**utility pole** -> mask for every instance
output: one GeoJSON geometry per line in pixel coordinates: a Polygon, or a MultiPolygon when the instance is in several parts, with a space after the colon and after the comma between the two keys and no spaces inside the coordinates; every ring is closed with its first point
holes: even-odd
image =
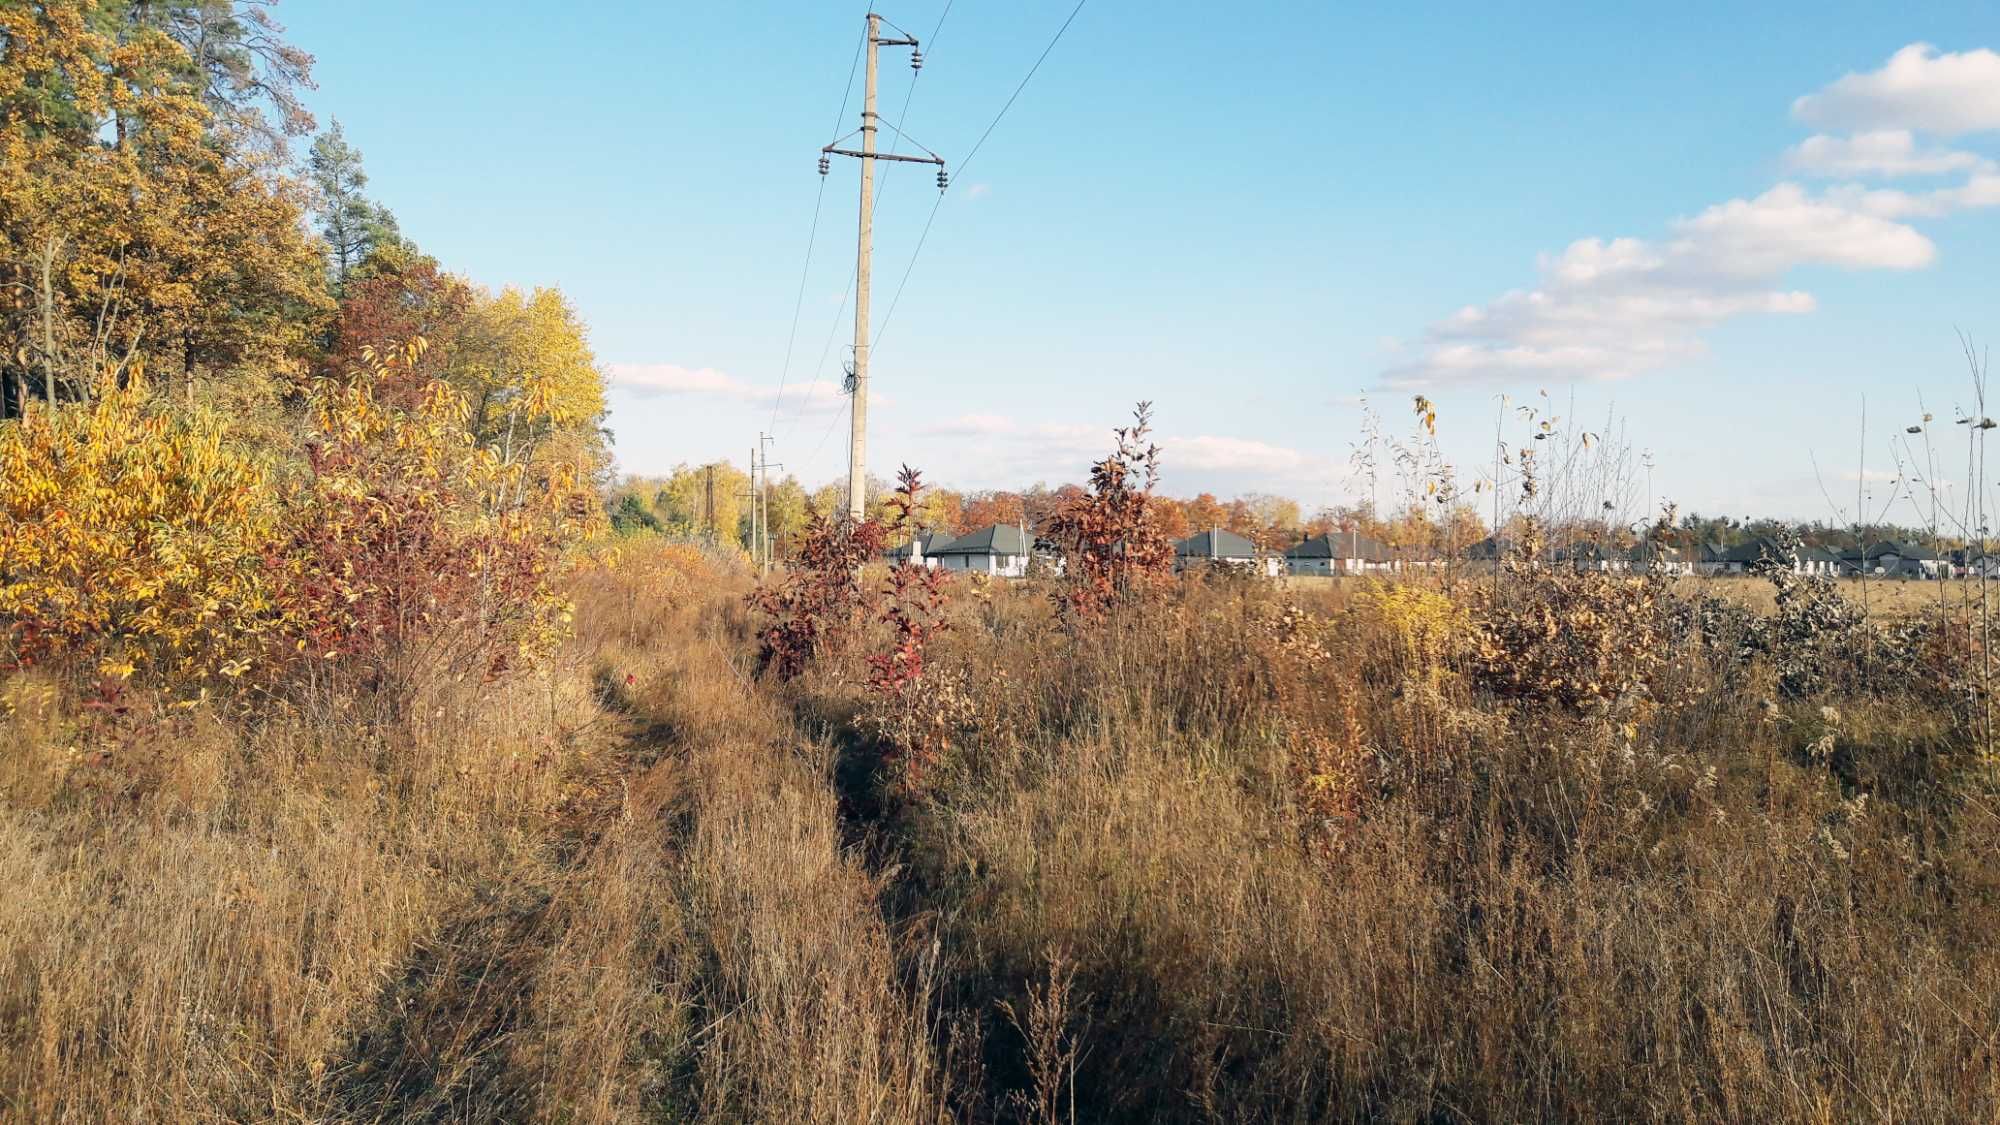
{"type": "Polygon", "coordinates": [[[770,435],[759,433],[760,460],[762,472],[756,492],[756,503],[762,528],[761,557],[762,572],[768,574],[773,560],[768,502],[769,472],[773,465],[768,459],[768,450],[764,448],[775,439],[770,435]]]}
{"type": "Polygon", "coordinates": [[[940,193],[948,186],[944,159],[933,153],[921,157],[877,152],[877,128],[878,49],[882,46],[910,46],[912,71],[921,70],[922,55],[917,38],[906,33],[898,38],[882,38],[883,17],[871,11],[867,16],[865,85],[860,131],[862,142],[859,152],[838,148],[839,140],[823,147],[819,163],[820,174],[828,174],[830,154],[859,158],[861,165],[852,379],[851,419],[848,484],[848,515],[855,523],[865,519],[866,441],[869,364],[870,295],[874,177],[874,164],[877,159],[936,165],[940,193]]]}
{"type": "Polygon", "coordinates": [[[753,565],[759,565],[761,574],[761,556],[759,546],[761,539],[760,521],[761,517],[758,501],[758,447],[753,445],[750,455],[750,478],[748,499],[750,503],[752,522],[750,534],[749,551],[752,557],[753,565]]]}
{"type": "Polygon", "coordinates": [[[714,472],[716,467],[712,464],[704,467],[705,486],[704,529],[705,536],[712,544],[715,538],[714,472]]]}

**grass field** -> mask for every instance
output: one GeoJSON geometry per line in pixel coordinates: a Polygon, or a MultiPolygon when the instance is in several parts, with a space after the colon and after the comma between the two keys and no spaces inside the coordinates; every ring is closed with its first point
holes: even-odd
{"type": "Polygon", "coordinates": [[[731,564],[665,546],[637,549],[576,579],[577,636],[553,665],[496,685],[446,685],[395,723],[133,701],[115,718],[85,708],[52,677],[14,677],[0,726],[0,852],[12,881],[0,908],[0,1110],[9,1120],[1009,1121],[1994,1120],[2000,1105],[2000,834],[1992,770],[1948,704],[1868,681],[1794,698],[1779,691],[1783,651],[1739,665],[1652,603],[1602,603],[1591,589],[1522,587],[1502,604],[1396,585],[1188,582],[1085,628],[1058,628],[1042,583],[956,583],[923,682],[892,714],[861,682],[880,627],[863,628],[789,684],[758,676],[749,579],[731,564]],[[942,732],[921,775],[885,731],[942,732]]]}

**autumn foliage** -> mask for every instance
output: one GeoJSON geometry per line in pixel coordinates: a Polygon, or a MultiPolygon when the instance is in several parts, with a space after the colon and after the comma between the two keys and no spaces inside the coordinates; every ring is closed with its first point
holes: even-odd
{"type": "MultiPolygon", "coordinates": [[[[892,630],[888,651],[868,655],[867,685],[872,695],[878,725],[891,753],[906,757],[906,777],[912,785],[920,782],[924,771],[934,765],[949,746],[950,729],[939,708],[924,706],[941,694],[927,676],[927,656],[936,639],[949,628],[946,618],[948,577],[946,572],[910,559],[892,567],[882,589],[881,619],[892,630]]],[[[922,510],[924,489],[918,471],[903,465],[899,475],[899,487],[889,502],[891,530],[914,530],[914,517],[922,510]]]]}
{"type": "Polygon", "coordinates": [[[1065,500],[1048,523],[1043,536],[1061,550],[1066,568],[1055,598],[1067,619],[1097,618],[1122,599],[1161,587],[1172,575],[1174,548],[1161,529],[1153,493],[1158,477],[1158,447],[1150,443],[1150,404],[1141,402],[1135,411],[1133,425],[1115,429],[1116,446],[1112,454],[1092,467],[1090,490],[1065,500]]]}
{"type": "Polygon", "coordinates": [[[268,551],[282,613],[301,653],[342,666],[367,686],[408,685],[417,674],[493,677],[520,659],[544,653],[557,640],[568,613],[552,582],[566,546],[591,529],[598,506],[572,465],[512,459],[473,440],[465,396],[440,381],[419,382],[414,406],[405,407],[377,396],[377,386],[408,386],[421,370],[422,340],[383,355],[364,353],[364,367],[347,383],[322,385],[314,403],[314,428],[305,449],[310,476],[287,509],[287,534],[268,551]]]}
{"type": "Polygon", "coordinates": [[[759,666],[784,680],[796,677],[833,644],[847,636],[865,609],[868,594],[860,568],[881,553],[887,529],[876,520],[855,521],[816,510],[810,515],[798,556],[775,580],[759,586],[751,595],[751,604],[766,617],[759,631],[759,666]]]}
{"type": "Polygon", "coordinates": [[[277,614],[260,556],[273,542],[279,509],[264,468],[225,440],[225,421],[209,413],[166,410],[150,404],[143,385],[104,387],[88,404],[35,413],[28,424],[0,425],[0,667],[20,667],[67,655],[119,677],[144,669],[197,680],[217,672],[241,673],[261,634],[276,623],[277,614]]]}

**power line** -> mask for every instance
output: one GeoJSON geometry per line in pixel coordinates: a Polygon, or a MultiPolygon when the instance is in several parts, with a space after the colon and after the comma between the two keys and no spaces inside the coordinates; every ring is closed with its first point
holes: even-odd
{"type": "Polygon", "coordinates": [[[803,301],[816,241],[817,228],[823,204],[826,183],[822,178],[817,193],[809,235],[807,248],[795,299],[795,303],[778,390],[774,399],[770,428],[775,431],[775,424],[782,402],[794,353],[797,332],[802,312],[803,301]]]}
{"type": "Polygon", "coordinates": [[[1067,29],[1088,1],[1079,0],[1075,7],[996,116],[967,155],[958,164],[955,175],[961,175],[1018,97],[1060,40],[1067,29]]]}
{"type": "MultiPolygon", "coordinates": [[[[797,331],[802,312],[803,298],[809,276],[811,262],[816,245],[817,228],[823,205],[826,182],[823,176],[818,188],[800,280],[795,299],[795,304],[778,391],[774,399],[770,426],[774,431],[793,358],[797,331]]],[[[834,127],[836,131],[845,119],[847,106],[851,99],[855,75],[867,35],[865,25],[850,67],[850,74],[843,87],[843,100],[837,113],[834,127]]]]}
{"type": "MultiPolygon", "coordinates": [[[[852,271],[841,302],[837,308],[820,357],[814,369],[816,372],[824,370],[824,365],[839,327],[856,279],[852,271]]],[[[899,143],[908,138],[900,126],[908,120],[908,115],[921,73],[920,69],[912,76],[901,111],[896,122],[887,124],[896,135],[899,143]]],[[[947,0],[929,38],[925,41],[930,45],[930,54],[934,55],[936,41],[949,15],[955,0],[947,0]]],[[[881,185],[876,194],[876,203],[878,207],[889,183],[894,166],[892,162],[884,172],[881,185]]],[[[798,421],[803,415],[808,403],[801,402],[788,422],[788,427],[798,421]]],[[[846,101],[842,105],[841,116],[836,122],[836,131],[845,115],[846,101]]],[[[852,86],[854,69],[851,65],[849,84],[850,93],[852,86]]],[[[857,64],[860,57],[860,45],[858,45],[855,60],[857,64]]],[[[774,404],[773,427],[775,431],[776,408],[774,404]]],[[[794,332],[796,329],[797,311],[795,311],[795,323],[794,332]]],[[[830,435],[831,423],[825,432],[830,435]]],[[[822,197],[825,181],[822,177],[822,197]]],[[[824,434],[819,445],[824,446],[824,434]]],[[[863,41],[865,45],[866,33],[864,29],[863,41]]],[[[802,302],[803,288],[800,295],[802,302]]],[[[791,346],[788,342],[788,353],[791,346]]]]}
{"type": "MultiPolygon", "coordinates": [[[[1058,43],[1088,0],[1079,0],[1076,5],[966,156],[958,164],[953,174],[953,184],[963,179],[966,169],[1058,43]]],[[[905,288],[943,202],[944,193],[940,193],[932,208],[903,276],[875,335],[875,348],[879,348],[905,288]]]]}

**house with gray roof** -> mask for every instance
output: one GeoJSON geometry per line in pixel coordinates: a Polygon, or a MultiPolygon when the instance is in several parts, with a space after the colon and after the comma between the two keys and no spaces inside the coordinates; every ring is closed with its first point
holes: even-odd
{"type": "Polygon", "coordinates": [[[1289,573],[1296,575],[1329,575],[1383,572],[1395,569],[1397,557],[1387,546],[1356,531],[1328,533],[1306,539],[1283,552],[1289,573]]]}
{"type": "Polygon", "coordinates": [[[1838,554],[1822,547],[1803,544],[1789,551],[1771,537],[1759,537],[1733,547],[1724,553],[1719,573],[1736,575],[1754,573],[1776,566],[1796,574],[1832,577],[1841,572],[1841,560],[1838,554]]]}
{"type": "Polygon", "coordinates": [[[935,568],[937,564],[935,553],[937,548],[947,545],[951,542],[951,537],[939,531],[929,530],[919,533],[908,542],[884,551],[884,557],[892,564],[899,564],[913,560],[926,567],[935,568]]]}
{"type": "Polygon", "coordinates": [[[927,552],[941,568],[950,571],[965,571],[1003,577],[1024,577],[1027,573],[1034,544],[1022,528],[1014,525],[992,525],[963,534],[940,546],[934,546],[927,552]]]}
{"type": "Polygon", "coordinates": [[[1864,553],[1864,569],[1867,573],[1884,577],[1925,578],[1936,577],[1947,564],[1933,551],[1919,544],[1882,541],[1869,546],[1864,553]]]}
{"type": "Polygon", "coordinates": [[[1204,566],[1229,566],[1252,570],[1275,577],[1281,571],[1282,559],[1267,557],[1249,539],[1226,530],[1212,529],[1186,538],[1175,543],[1176,569],[1204,566]]]}
{"type": "Polygon", "coordinates": [[[1641,540],[1625,553],[1629,568],[1632,572],[1679,576],[1695,573],[1694,567],[1681,548],[1669,543],[1641,540]]]}
{"type": "Polygon", "coordinates": [[[1594,541],[1580,541],[1558,550],[1555,555],[1556,562],[1580,571],[1590,571],[1606,573],[1621,573],[1630,569],[1630,559],[1627,553],[1594,541]]]}

